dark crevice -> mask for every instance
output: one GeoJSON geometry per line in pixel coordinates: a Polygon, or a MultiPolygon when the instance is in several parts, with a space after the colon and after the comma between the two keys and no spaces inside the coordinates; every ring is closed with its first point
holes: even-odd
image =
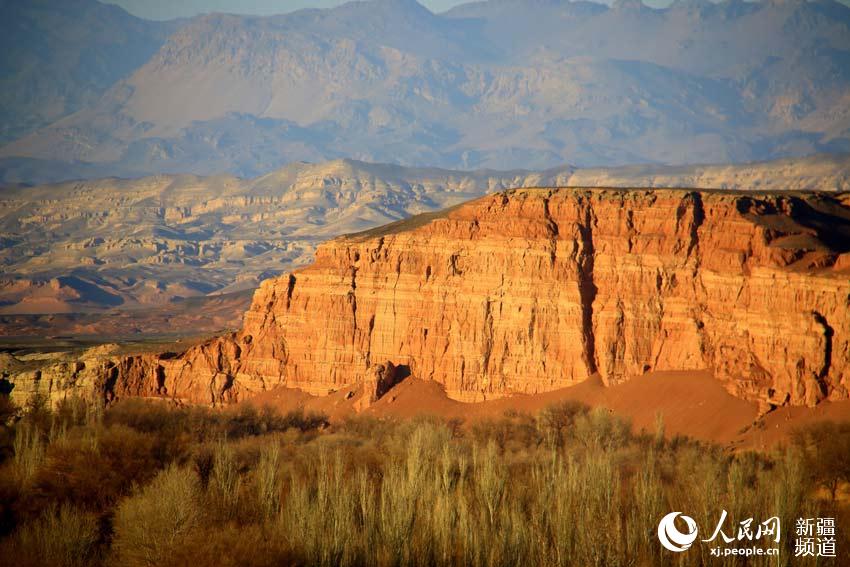
{"type": "Polygon", "coordinates": [[[167,389],[165,385],[165,368],[161,365],[157,365],[155,369],[156,393],[162,395],[167,393],[167,389]]]}
{"type": "MultiPolygon", "coordinates": [[[[106,369],[106,378],[104,382],[102,392],[104,401],[108,402],[115,397],[115,390],[119,377],[120,369],[116,366],[114,366],[112,362],[108,362],[106,369]]],[[[134,361],[135,357],[129,359],[130,365],[134,361]]]]}
{"type": "Polygon", "coordinates": [[[372,262],[376,262],[379,258],[384,246],[385,240],[383,236],[379,239],[377,247],[371,252],[371,258],[372,262]]]}
{"type": "Polygon", "coordinates": [[[825,341],[823,365],[817,377],[820,382],[822,387],[825,385],[824,380],[828,377],[831,366],[832,360],[833,345],[834,329],[828,323],[825,317],[820,313],[814,310],[812,314],[816,322],[823,327],[824,337],[825,341]]]}
{"type": "Polygon", "coordinates": [[[286,305],[286,309],[289,310],[291,303],[292,297],[296,283],[296,279],[294,275],[290,274],[288,278],[287,287],[286,305]]]}
{"type": "Polygon", "coordinates": [[[547,232],[549,237],[550,247],[550,265],[554,266],[556,258],[557,246],[557,242],[559,234],[559,229],[558,225],[551,216],[549,206],[550,193],[543,201],[544,211],[544,217],[546,222],[547,232]]]}
{"type": "Polygon", "coordinates": [[[534,301],[531,307],[530,314],[530,319],[528,327],[528,339],[530,342],[533,341],[534,335],[534,328],[536,323],[537,309],[537,299],[535,296],[534,301]]]}
{"type": "Polygon", "coordinates": [[[705,212],[701,194],[697,192],[689,194],[693,203],[693,216],[690,233],[690,240],[687,252],[687,257],[690,257],[692,253],[699,245],[699,235],[698,231],[705,219],[705,212]]]}
{"type": "Polygon", "coordinates": [[[626,343],[625,332],[625,309],[622,300],[618,298],[616,305],[615,336],[613,342],[609,345],[611,361],[611,366],[605,371],[611,375],[615,369],[623,368],[623,363],[625,356],[626,343]]]}
{"type": "Polygon", "coordinates": [[[493,319],[492,306],[489,298],[485,300],[484,323],[484,328],[485,334],[484,338],[483,365],[483,373],[485,376],[488,372],[493,344],[493,319]]]}
{"type": "Polygon", "coordinates": [[[581,249],[577,259],[578,263],[579,289],[582,312],[582,331],[583,357],[588,370],[591,374],[597,371],[595,343],[595,337],[593,327],[593,306],[598,290],[594,280],[594,272],[595,252],[593,238],[593,227],[594,219],[592,206],[589,202],[585,204],[583,222],[579,223],[578,228],[581,241],[581,249]]]}
{"type": "Polygon", "coordinates": [[[357,268],[352,267],[351,272],[351,289],[348,291],[347,298],[351,306],[352,312],[353,327],[354,331],[357,331],[357,310],[356,287],[356,282],[357,268]]]}
{"type": "Polygon", "coordinates": [[[457,263],[460,254],[455,253],[450,256],[450,265],[451,275],[454,276],[463,275],[463,272],[458,268],[457,263]]]}
{"type": "Polygon", "coordinates": [[[371,366],[371,348],[372,334],[374,329],[375,323],[375,315],[373,314],[370,318],[368,328],[367,347],[365,360],[367,369],[371,366]]]}

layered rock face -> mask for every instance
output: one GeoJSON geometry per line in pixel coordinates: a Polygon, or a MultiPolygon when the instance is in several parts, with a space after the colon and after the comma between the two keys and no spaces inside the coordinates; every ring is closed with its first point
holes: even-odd
{"type": "Polygon", "coordinates": [[[712,369],[735,395],[775,404],[812,404],[825,397],[844,398],[850,377],[850,314],[850,208],[837,197],[684,192],[563,189],[514,191],[486,197],[433,218],[419,218],[331,242],[320,248],[313,266],[263,286],[257,293],[238,340],[249,341],[235,377],[247,385],[261,377],[265,383],[279,381],[319,393],[362,379],[372,363],[388,360],[409,367],[411,375],[444,383],[449,396],[466,401],[555,389],[579,382],[597,371],[608,385],[651,370],[712,369]]]}
{"type": "Polygon", "coordinates": [[[199,402],[221,403],[246,397],[281,384],[321,394],[374,377],[376,365],[391,362],[395,371],[444,384],[449,397],[469,401],[547,391],[575,384],[598,372],[607,385],[653,370],[711,369],[732,394],[767,405],[814,404],[823,399],[846,399],[850,380],[850,194],[784,194],[705,192],[675,190],[525,189],[487,196],[441,213],[425,215],[331,241],[319,247],[314,265],[264,283],[255,295],[241,331],[175,355],[139,356],[106,363],[108,395],[164,395],[199,402]]]}

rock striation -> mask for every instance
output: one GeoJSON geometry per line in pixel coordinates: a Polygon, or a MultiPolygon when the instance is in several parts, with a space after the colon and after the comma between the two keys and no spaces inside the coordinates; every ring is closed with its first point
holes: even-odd
{"type": "Polygon", "coordinates": [[[214,404],[232,402],[282,384],[322,395],[349,385],[372,381],[392,368],[393,380],[406,375],[439,382],[453,399],[471,401],[553,390],[581,382],[597,372],[609,386],[650,371],[710,369],[732,394],[763,405],[808,405],[847,398],[850,385],[850,193],[754,193],[711,191],[570,188],[511,190],[487,196],[438,213],[428,213],[376,229],[331,240],[318,248],[314,264],[261,284],[239,332],[212,340],[179,354],[142,355],[103,362],[106,396],[156,395],[214,404]]]}

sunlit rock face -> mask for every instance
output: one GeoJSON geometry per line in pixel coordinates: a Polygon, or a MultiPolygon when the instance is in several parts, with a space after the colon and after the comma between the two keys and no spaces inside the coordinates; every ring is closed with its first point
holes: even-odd
{"type": "Polygon", "coordinates": [[[472,400],[551,390],[579,382],[597,371],[608,385],[651,370],[711,369],[735,395],[766,402],[800,404],[847,396],[849,319],[847,308],[850,211],[840,197],[727,194],[663,190],[630,191],[562,189],[513,191],[486,197],[431,219],[417,219],[331,242],[319,248],[315,264],[284,278],[271,281],[257,291],[239,340],[251,340],[240,361],[238,379],[282,381],[317,393],[363,379],[373,361],[390,360],[409,367],[413,376],[442,382],[452,398],[472,400]]]}
{"type": "Polygon", "coordinates": [[[732,394],[764,405],[810,405],[824,399],[845,399],[850,378],[850,194],[737,193],[675,190],[527,189],[498,193],[455,207],[327,242],[318,248],[314,264],[261,285],[240,331],[177,354],[116,359],[105,381],[109,396],[159,395],[206,403],[227,403],[282,384],[321,394],[374,377],[374,365],[391,363],[405,374],[443,384],[449,396],[464,402],[552,390],[581,382],[597,372],[608,385],[654,370],[710,369],[732,394]]]}

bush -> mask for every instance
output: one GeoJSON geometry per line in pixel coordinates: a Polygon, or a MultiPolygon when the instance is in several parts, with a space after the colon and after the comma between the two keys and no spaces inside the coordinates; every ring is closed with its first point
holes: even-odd
{"type": "Polygon", "coordinates": [[[115,514],[113,550],[118,564],[130,567],[159,565],[176,551],[179,547],[201,523],[200,490],[198,479],[194,472],[189,469],[172,466],[158,474],[151,483],[120,503],[115,514]]]}
{"type": "Polygon", "coordinates": [[[239,513],[239,503],[241,487],[241,479],[235,453],[232,447],[222,440],[217,443],[212,456],[212,470],[207,485],[208,503],[211,510],[215,513],[216,517],[224,521],[235,519],[239,513]]]}
{"type": "Polygon", "coordinates": [[[17,406],[13,403],[8,395],[0,392],[0,466],[14,455],[13,445],[15,436],[13,424],[18,412],[17,406]]]}
{"type": "Polygon", "coordinates": [[[195,530],[185,538],[177,548],[159,563],[159,567],[285,567],[305,564],[304,560],[299,560],[280,538],[259,526],[214,525],[195,530]]]}
{"type": "Polygon", "coordinates": [[[792,437],[794,444],[801,452],[807,469],[813,481],[824,487],[830,494],[831,500],[835,501],[837,490],[840,484],[850,482],[850,423],[837,423],[829,421],[825,421],[795,430],[792,437]]]}
{"type": "Polygon", "coordinates": [[[97,561],[99,554],[99,532],[97,518],[92,514],[83,512],[75,507],[66,505],[59,508],[51,507],[35,520],[22,526],[8,542],[3,546],[1,555],[9,560],[9,565],[27,566],[86,567],[97,561]]]}
{"type": "MultiPolygon", "coordinates": [[[[682,558],[663,551],[655,535],[658,519],[669,510],[685,510],[702,526],[712,526],[726,508],[732,525],[744,519],[779,516],[786,532],[798,517],[834,516],[839,523],[850,519],[850,507],[839,497],[826,511],[814,483],[834,492],[844,481],[848,425],[822,425],[799,431],[793,447],[773,453],[733,453],[721,447],[645,434],[633,437],[629,423],[606,411],[566,402],[531,416],[514,412],[466,427],[432,418],[401,421],[355,418],[329,428],[299,412],[283,415],[247,408],[224,412],[130,401],[101,413],[69,404],[49,414],[38,405],[13,426],[22,443],[19,458],[0,467],[0,534],[8,534],[0,552],[22,564],[98,564],[104,556],[116,565],[323,565],[334,566],[447,565],[498,566],[674,565],[682,558]],[[28,469],[24,483],[15,470],[28,469]]],[[[715,561],[706,546],[694,546],[685,559],[690,565],[738,565],[737,558],[715,561]]],[[[793,537],[782,537],[784,558],[793,555],[793,537]]],[[[850,545],[843,531],[836,542],[840,550],[850,545]]],[[[764,567],[770,563],[753,556],[746,564],[764,567]]]]}
{"type": "Polygon", "coordinates": [[[576,421],[579,417],[587,414],[590,408],[586,405],[576,401],[569,400],[561,403],[552,405],[546,408],[539,413],[537,422],[538,427],[546,442],[551,446],[562,446],[568,433],[574,426],[576,421]]]}
{"type": "Polygon", "coordinates": [[[280,466],[280,448],[278,444],[272,443],[262,450],[255,474],[256,497],[258,502],[261,517],[268,520],[275,519],[280,512],[282,480],[280,466]]]}
{"type": "Polygon", "coordinates": [[[33,476],[29,507],[36,509],[48,503],[59,502],[69,502],[89,509],[104,510],[109,508],[130,490],[133,484],[147,482],[169,461],[159,452],[156,440],[126,427],[113,427],[108,429],[78,430],[62,441],[50,445],[47,449],[43,464],[33,476]]]}
{"type": "Polygon", "coordinates": [[[196,442],[203,442],[226,438],[231,440],[294,429],[304,432],[325,428],[328,424],[327,416],[319,414],[305,414],[301,408],[282,415],[268,407],[258,409],[250,405],[244,405],[223,411],[201,407],[177,408],[163,403],[140,399],[127,399],[114,404],[106,413],[106,425],[121,424],[141,432],[153,434],[165,439],[189,438],[196,442]]]}
{"type": "Polygon", "coordinates": [[[613,414],[609,409],[598,407],[576,419],[573,437],[586,448],[595,450],[604,449],[610,450],[624,446],[631,438],[631,426],[629,421],[613,414]]]}

